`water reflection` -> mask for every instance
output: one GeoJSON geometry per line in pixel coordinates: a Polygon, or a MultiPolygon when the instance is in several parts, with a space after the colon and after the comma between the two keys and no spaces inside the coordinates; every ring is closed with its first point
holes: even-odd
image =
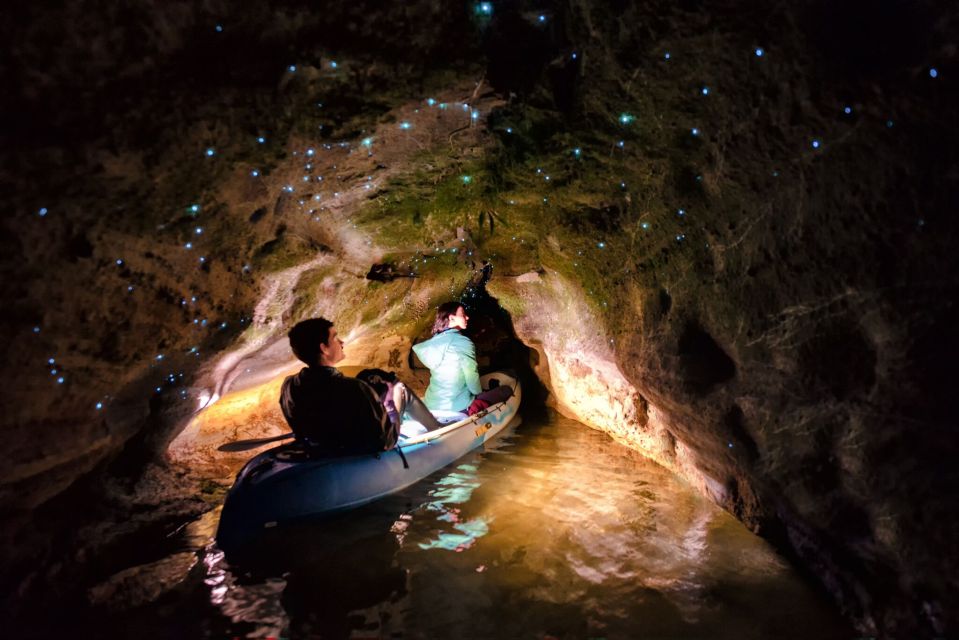
{"type": "Polygon", "coordinates": [[[476,540],[489,532],[489,517],[477,517],[464,520],[460,508],[454,505],[465,504],[470,500],[474,492],[480,485],[475,464],[461,464],[451,473],[441,478],[436,483],[437,488],[431,491],[431,500],[424,505],[424,511],[432,513],[437,522],[448,523],[454,531],[442,530],[437,531],[435,537],[427,541],[417,543],[421,550],[438,549],[461,552],[472,547],[476,540]]]}
{"type": "MultiPolygon", "coordinates": [[[[201,575],[183,590],[205,593],[205,631],[250,637],[543,638],[632,637],[789,638],[848,638],[851,634],[835,613],[764,544],[732,519],[663,470],[597,433],[553,415],[547,424],[529,424],[399,494],[331,521],[276,532],[246,556],[225,558],[212,544],[204,549],[201,575]]],[[[215,513],[206,524],[195,523],[184,534],[201,545],[211,540],[215,513]]]]}

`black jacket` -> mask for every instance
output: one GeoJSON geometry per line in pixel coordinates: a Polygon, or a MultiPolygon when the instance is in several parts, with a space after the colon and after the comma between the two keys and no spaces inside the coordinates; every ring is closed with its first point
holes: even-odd
{"type": "Polygon", "coordinates": [[[397,431],[373,389],[367,383],[343,375],[333,367],[304,367],[296,374],[286,378],[281,389],[280,403],[283,414],[298,439],[306,440],[313,445],[321,455],[352,455],[381,452],[392,448],[397,442],[397,431]]]}

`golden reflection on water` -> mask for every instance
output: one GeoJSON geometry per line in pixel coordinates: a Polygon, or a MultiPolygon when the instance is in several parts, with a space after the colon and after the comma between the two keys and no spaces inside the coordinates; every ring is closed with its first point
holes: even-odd
{"type": "Polygon", "coordinates": [[[213,546],[206,550],[205,590],[212,605],[240,635],[301,635],[424,638],[633,638],[637,637],[848,638],[850,633],[828,606],[761,540],[667,472],[600,434],[553,414],[546,424],[528,424],[398,495],[331,522],[279,533],[281,537],[265,543],[255,563],[230,563],[213,546]]]}

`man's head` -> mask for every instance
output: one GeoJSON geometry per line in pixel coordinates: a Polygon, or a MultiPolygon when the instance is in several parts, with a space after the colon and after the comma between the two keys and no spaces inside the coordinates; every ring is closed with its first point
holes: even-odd
{"type": "Polygon", "coordinates": [[[333,366],[344,358],[343,345],[332,322],[323,318],[314,318],[297,323],[288,334],[291,348],[298,359],[310,366],[333,366]]]}

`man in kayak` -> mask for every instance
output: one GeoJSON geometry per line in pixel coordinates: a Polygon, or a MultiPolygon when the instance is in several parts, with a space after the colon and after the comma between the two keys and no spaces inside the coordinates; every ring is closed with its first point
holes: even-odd
{"type": "Polygon", "coordinates": [[[315,318],[300,322],[291,329],[288,335],[293,353],[308,366],[284,380],[281,390],[280,406],[297,439],[306,441],[321,453],[328,455],[354,455],[380,452],[391,449],[397,442],[400,425],[404,412],[431,430],[440,426],[421,400],[401,382],[391,384],[389,397],[381,399],[370,385],[358,379],[345,376],[333,367],[345,357],[343,345],[332,322],[323,318],[315,318]],[[395,405],[395,411],[388,411],[383,401],[395,405]]]}

